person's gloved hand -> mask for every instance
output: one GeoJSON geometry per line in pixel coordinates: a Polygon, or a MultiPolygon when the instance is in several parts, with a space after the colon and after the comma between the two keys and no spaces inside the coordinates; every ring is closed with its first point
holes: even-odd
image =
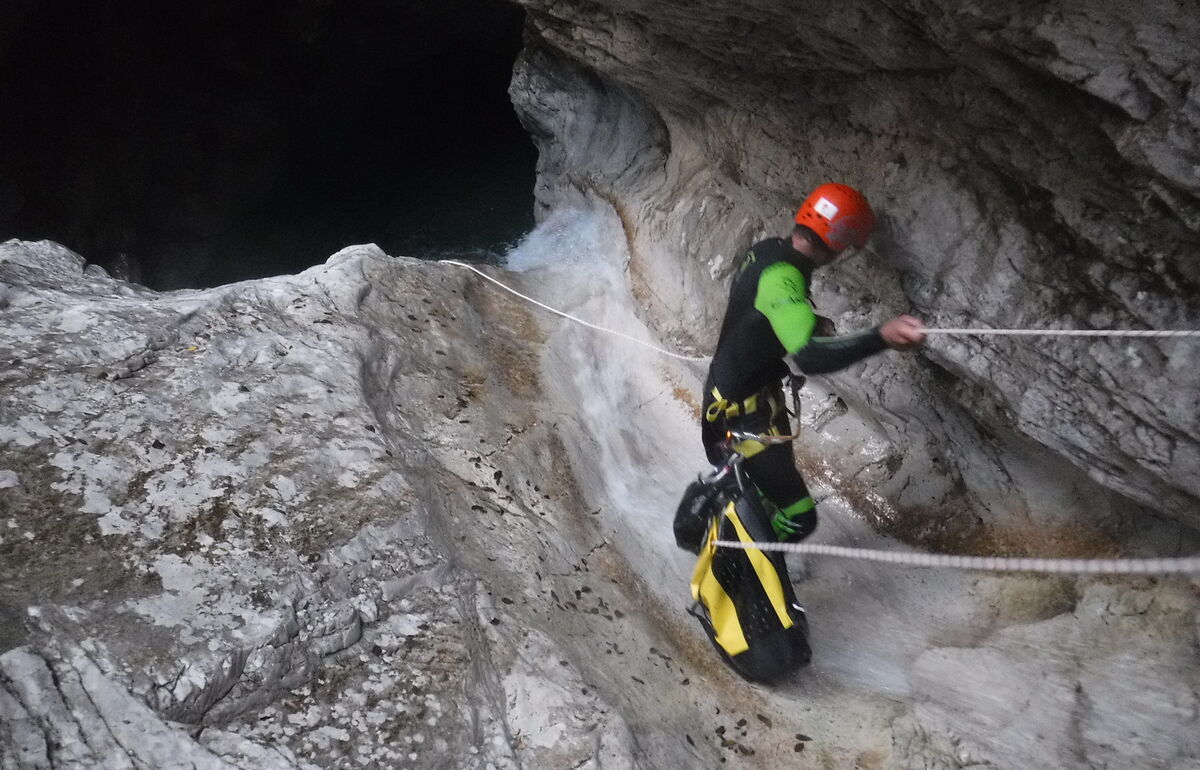
{"type": "Polygon", "coordinates": [[[775,532],[775,537],[779,537],[780,542],[800,542],[810,535],[817,527],[817,511],[815,506],[805,511],[796,512],[789,516],[783,511],[772,506],[773,514],[770,518],[770,526],[775,532]]]}
{"type": "Polygon", "coordinates": [[[771,525],[779,541],[784,542],[794,538],[798,535],[802,538],[811,532],[811,527],[807,525],[809,519],[816,518],[809,512],[798,514],[796,519],[791,519],[781,510],[777,509],[771,519],[771,525]]]}

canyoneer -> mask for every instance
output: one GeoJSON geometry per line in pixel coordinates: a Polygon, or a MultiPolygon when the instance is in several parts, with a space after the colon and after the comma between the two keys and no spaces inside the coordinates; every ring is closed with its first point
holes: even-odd
{"type": "MultiPolygon", "coordinates": [[[[817,335],[818,317],[809,298],[813,270],[833,262],[850,247],[864,247],[877,221],[865,196],[844,184],[828,183],[815,188],[797,211],[789,237],[767,239],[752,245],[736,268],[716,349],[703,387],[701,420],[702,440],[709,461],[719,468],[733,455],[762,498],[728,510],[740,518],[735,527],[698,526],[698,518],[712,515],[702,502],[712,487],[701,482],[691,485],[676,515],[676,536],[680,546],[700,553],[703,538],[765,536],[784,542],[797,542],[811,535],[818,525],[817,507],[796,465],[789,418],[782,388],[785,378],[833,373],[887,349],[910,350],[924,341],[923,322],[910,315],[898,315],[871,329],[839,336],[817,335]]],[[[780,593],[785,582],[790,597],[790,583],[782,558],[765,557],[762,552],[706,548],[693,580],[693,595],[705,609],[706,628],[725,656],[736,660],[775,625],[789,627],[788,612],[780,593]],[[748,579],[761,584],[750,589],[729,583],[748,579]],[[775,565],[775,578],[767,576],[763,558],[775,565]]],[[[750,678],[771,679],[771,674],[750,678]]]]}

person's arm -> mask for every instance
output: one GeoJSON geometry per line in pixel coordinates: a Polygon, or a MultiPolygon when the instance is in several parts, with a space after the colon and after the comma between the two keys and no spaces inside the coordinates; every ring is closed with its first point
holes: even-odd
{"type": "Polygon", "coordinates": [[[907,350],[921,343],[924,339],[923,324],[913,316],[901,315],[888,321],[878,327],[853,334],[836,337],[812,337],[808,344],[785,359],[790,369],[800,373],[814,375],[836,372],[888,348],[907,350]]]}
{"type": "Polygon", "coordinates": [[[830,373],[840,370],[888,348],[877,327],[857,333],[835,337],[812,337],[806,346],[786,358],[788,365],[793,371],[809,375],[816,375],[830,373]]]}
{"type": "Polygon", "coordinates": [[[807,298],[807,287],[802,273],[791,264],[780,262],[765,269],[760,277],[755,300],[755,308],[767,318],[777,338],[787,354],[786,360],[790,368],[808,374],[825,374],[844,368],[887,347],[878,329],[842,337],[813,337],[818,319],[807,298]]]}
{"type": "Polygon", "coordinates": [[[813,337],[818,319],[807,298],[807,289],[803,275],[798,269],[788,263],[780,262],[765,269],[760,277],[754,307],[767,318],[773,331],[787,354],[785,360],[792,370],[814,375],[836,372],[888,348],[907,350],[924,339],[922,322],[910,316],[899,316],[875,328],[854,334],[835,337],[813,337]]]}
{"type": "Polygon", "coordinates": [[[760,276],[756,293],[754,307],[767,318],[776,337],[788,354],[794,353],[808,344],[818,320],[807,298],[807,289],[803,274],[795,267],[785,262],[780,262],[766,268],[760,276]]]}

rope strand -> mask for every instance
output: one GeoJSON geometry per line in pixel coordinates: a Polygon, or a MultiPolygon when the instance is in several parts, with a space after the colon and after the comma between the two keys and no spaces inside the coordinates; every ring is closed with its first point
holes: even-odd
{"type": "Polygon", "coordinates": [[[844,558],[915,567],[1010,572],[1032,572],[1050,574],[1176,574],[1200,572],[1200,557],[1125,559],[1066,559],[1011,557],[986,557],[886,551],[817,544],[764,543],[716,540],[714,546],[746,550],[772,551],[844,558]]]}
{"type": "MultiPolygon", "coordinates": [[[[924,327],[923,333],[933,335],[1014,336],[1054,336],[1174,338],[1200,337],[1200,330],[1122,330],[1110,329],[1094,330],[1072,329],[1015,329],[924,327]]],[[[504,290],[547,311],[597,331],[616,336],[676,359],[699,362],[709,360],[711,356],[691,356],[674,352],[626,334],[597,325],[552,307],[515,290],[471,265],[456,260],[441,260],[441,264],[447,264],[467,269],[475,273],[504,290]]]]}
{"type": "Polygon", "coordinates": [[[922,330],[927,334],[972,335],[1044,336],[1078,336],[1101,337],[1200,337],[1200,330],[1111,330],[1031,329],[950,328],[928,327],[922,330]]]}
{"type": "Polygon", "coordinates": [[[693,361],[707,361],[711,357],[703,356],[690,356],[674,352],[645,341],[617,331],[605,328],[554,308],[515,290],[468,264],[452,260],[441,260],[441,263],[452,265],[468,269],[510,293],[550,312],[595,330],[622,338],[626,340],[653,350],[667,356],[682,360],[693,361]]]}
{"type": "MultiPolygon", "coordinates": [[[[773,551],[845,558],[916,567],[1061,574],[1157,574],[1200,573],[1200,557],[1133,559],[1102,559],[1088,560],[961,556],[873,550],[826,545],[716,541],[714,546],[747,550],[773,551]]],[[[946,328],[928,327],[923,330],[926,334],[971,335],[1185,338],[1200,337],[1200,330],[1093,330],[946,328]]],[[[689,361],[706,361],[711,357],[680,354],[623,333],[600,326],[554,308],[515,290],[471,265],[453,260],[441,260],[442,263],[467,269],[508,292],[547,311],[597,331],[619,337],[673,358],[689,361]]]]}

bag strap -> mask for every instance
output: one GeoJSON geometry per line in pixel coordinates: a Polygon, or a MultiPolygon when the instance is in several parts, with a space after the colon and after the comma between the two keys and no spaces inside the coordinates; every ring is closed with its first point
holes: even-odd
{"type": "Polygon", "coordinates": [[[801,407],[800,400],[800,391],[806,383],[806,377],[801,374],[793,374],[788,377],[792,400],[793,410],[790,415],[797,420],[796,427],[796,433],[799,434],[799,419],[801,407]]]}

